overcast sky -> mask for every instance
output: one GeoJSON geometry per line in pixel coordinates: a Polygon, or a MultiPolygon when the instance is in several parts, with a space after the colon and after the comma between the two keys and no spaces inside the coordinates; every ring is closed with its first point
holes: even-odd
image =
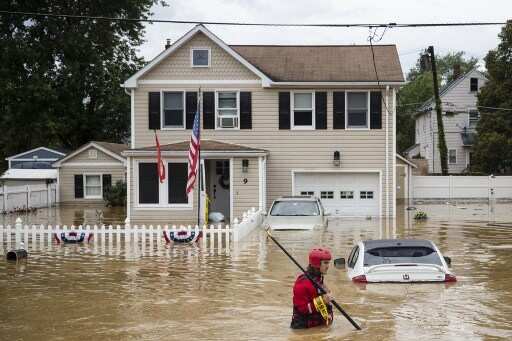
{"type": "MultiPolygon", "coordinates": [[[[422,23],[486,21],[506,21],[506,14],[512,15],[512,0],[489,0],[485,1],[467,0],[396,0],[380,1],[358,0],[175,0],[166,0],[170,7],[153,6],[153,18],[200,21],[218,21],[272,23],[422,23]]],[[[468,55],[482,59],[489,50],[496,47],[501,26],[479,27],[421,28],[396,28],[387,30],[380,44],[397,44],[404,74],[414,65],[420,50],[433,44],[437,53],[464,50],[468,55]]],[[[326,44],[367,44],[368,28],[295,28],[220,26],[209,25],[208,28],[228,44],[326,44]]],[[[191,29],[194,25],[156,23],[147,26],[145,37],[146,41],[141,47],[139,52],[146,60],[150,60],[163,50],[167,37],[174,41],[191,29]]]]}

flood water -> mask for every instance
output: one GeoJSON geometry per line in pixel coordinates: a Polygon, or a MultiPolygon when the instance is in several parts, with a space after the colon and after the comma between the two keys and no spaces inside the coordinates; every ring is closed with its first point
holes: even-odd
{"type": "Polygon", "coordinates": [[[443,284],[372,284],[357,286],[348,279],[345,271],[330,267],[326,282],[337,301],[362,327],[363,331],[355,331],[342,315],[335,314],[334,326],[297,332],[289,328],[291,313],[291,290],[299,269],[260,231],[256,231],[227,253],[221,250],[216,252],[191,245],[169,247],[153,245],[154,251],[152,256],[131,246],[120,245],[111,251],[89,245],[72,245],[37,248],[31,252],[27,261],[15,265],[0,259],[0,339],[9,340],[237,340],[512,340],[512,205],[499,204],[491,210],[487,205],[474,204],[458,205],[417,205],[431,217],[425,222],[413,222],[414,211],[399,210],[399,218],[395,222],[359,219],[333,219],[326,230],[306,232],[274,232],[274,236],[305,266],[308,250],[316,245],[331,248],[335,257],[346,257],[355,242],[362,239],[395,237],[432,239],[445,255],[452,257],[452,268],[459,281],[450,287],[443,284]]]}

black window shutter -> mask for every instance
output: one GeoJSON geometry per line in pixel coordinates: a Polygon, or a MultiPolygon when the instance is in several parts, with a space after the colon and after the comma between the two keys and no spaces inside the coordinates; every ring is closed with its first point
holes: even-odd
{"type": "Polygon", "coordinates": [[[327,93],[325,92],[316,92],[315,95],[315,129],[327,129],[327,93]]]}
{"type": "Polygon", "coordinates": [[[335,129],[345,129],[345,91],[336,91],[332,93],[332,102],[333,100],[332,111],[333,115],[332,120],[332,127],[335,129]]]}
{"type": "Polygon", "coordinates": [[[148,114],[149,128],[151,130],[160,129],[160,92],[149,92],[148,94],[149,98],[148,102],[149,102],[148,114]]]}
{"type": "Polygon", "coordinates": [[[382,127],[382,93],[379,91],[372,91],[370,94],[370,129],[381,129],[382,127]]]}
{"type": "Polygon", "coordinates": [[[204,92],[203,95],[203,129],[214,129],[215,127],[215,101],[214,92],[204,92]]]}
{"type": "Polygon", "coordinates": [[[169,176],[168,183],[168,198],[170,204],[177,204],[188,203],[188,197],[186,193],[187,177],[188,166],[187,163],[168,163],[169,176]]]}
{"type": "Polygon", "coordinates": [[[111,188],[112,184],[112,179],[111,174],[103,174],[102,177],[103,196],[107,190],[111,188]]]}
{"type": "Polygon", "coordinates": [[[240,92],[240,129],[252,129],[252,96],[251,92],[240,92]]]}
{"type": "Polygon", "coordinates": [[[75,198],[83,198],[84,196],[84,188],[83,175],[81,174],[77,174],[79,175],[74,175],[74,190],[75,198]]]}
{"type": "Polygon", "coordinates": [[[279,92],[279,129],[285,130],[286,129],[290,129],[290,92],[279,92]]]}
{"type": "Polygon", "coordinates": [[[192,129],[195,116],[197,109],[197,93],[195,92],[186,92],[186,129],[192,129]]]}
{"type": "Polygon", "coordinates": [[[159,180],[157,172],[157,163],[139,163],[139,204],[159,204],[159,180]]]}

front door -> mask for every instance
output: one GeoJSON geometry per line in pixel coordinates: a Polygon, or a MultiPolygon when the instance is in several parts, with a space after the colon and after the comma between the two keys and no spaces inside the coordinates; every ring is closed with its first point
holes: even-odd
{"type": "Polygon", "coordinates": [[[225,223],[229,221],[230,213],[230,190],[231,186],[230,181],[230,159],[220,159],[218,160],[207,160],[206,172],[207,174],[207,190],[209,202],[210,202],[209,209],[210,214],[217,212],[223,214],[225,223]]]}

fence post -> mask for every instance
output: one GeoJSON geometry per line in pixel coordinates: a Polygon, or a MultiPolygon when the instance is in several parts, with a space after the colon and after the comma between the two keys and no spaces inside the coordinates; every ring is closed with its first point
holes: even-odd
{"type": "Polygon", "coordinates": [[[19,248],[21,239],[21,231],[23,226],[22,223],[22,219],[19,217],[18,217],[15,222],[15,248],[19,248]]]}
{"type": "Polygon", "coordinates": [[[235,218],[233,222],[232,228],[233,232],[233,242],[235,243],[239,241],[239,222],[238,218],[235,218]]]}

